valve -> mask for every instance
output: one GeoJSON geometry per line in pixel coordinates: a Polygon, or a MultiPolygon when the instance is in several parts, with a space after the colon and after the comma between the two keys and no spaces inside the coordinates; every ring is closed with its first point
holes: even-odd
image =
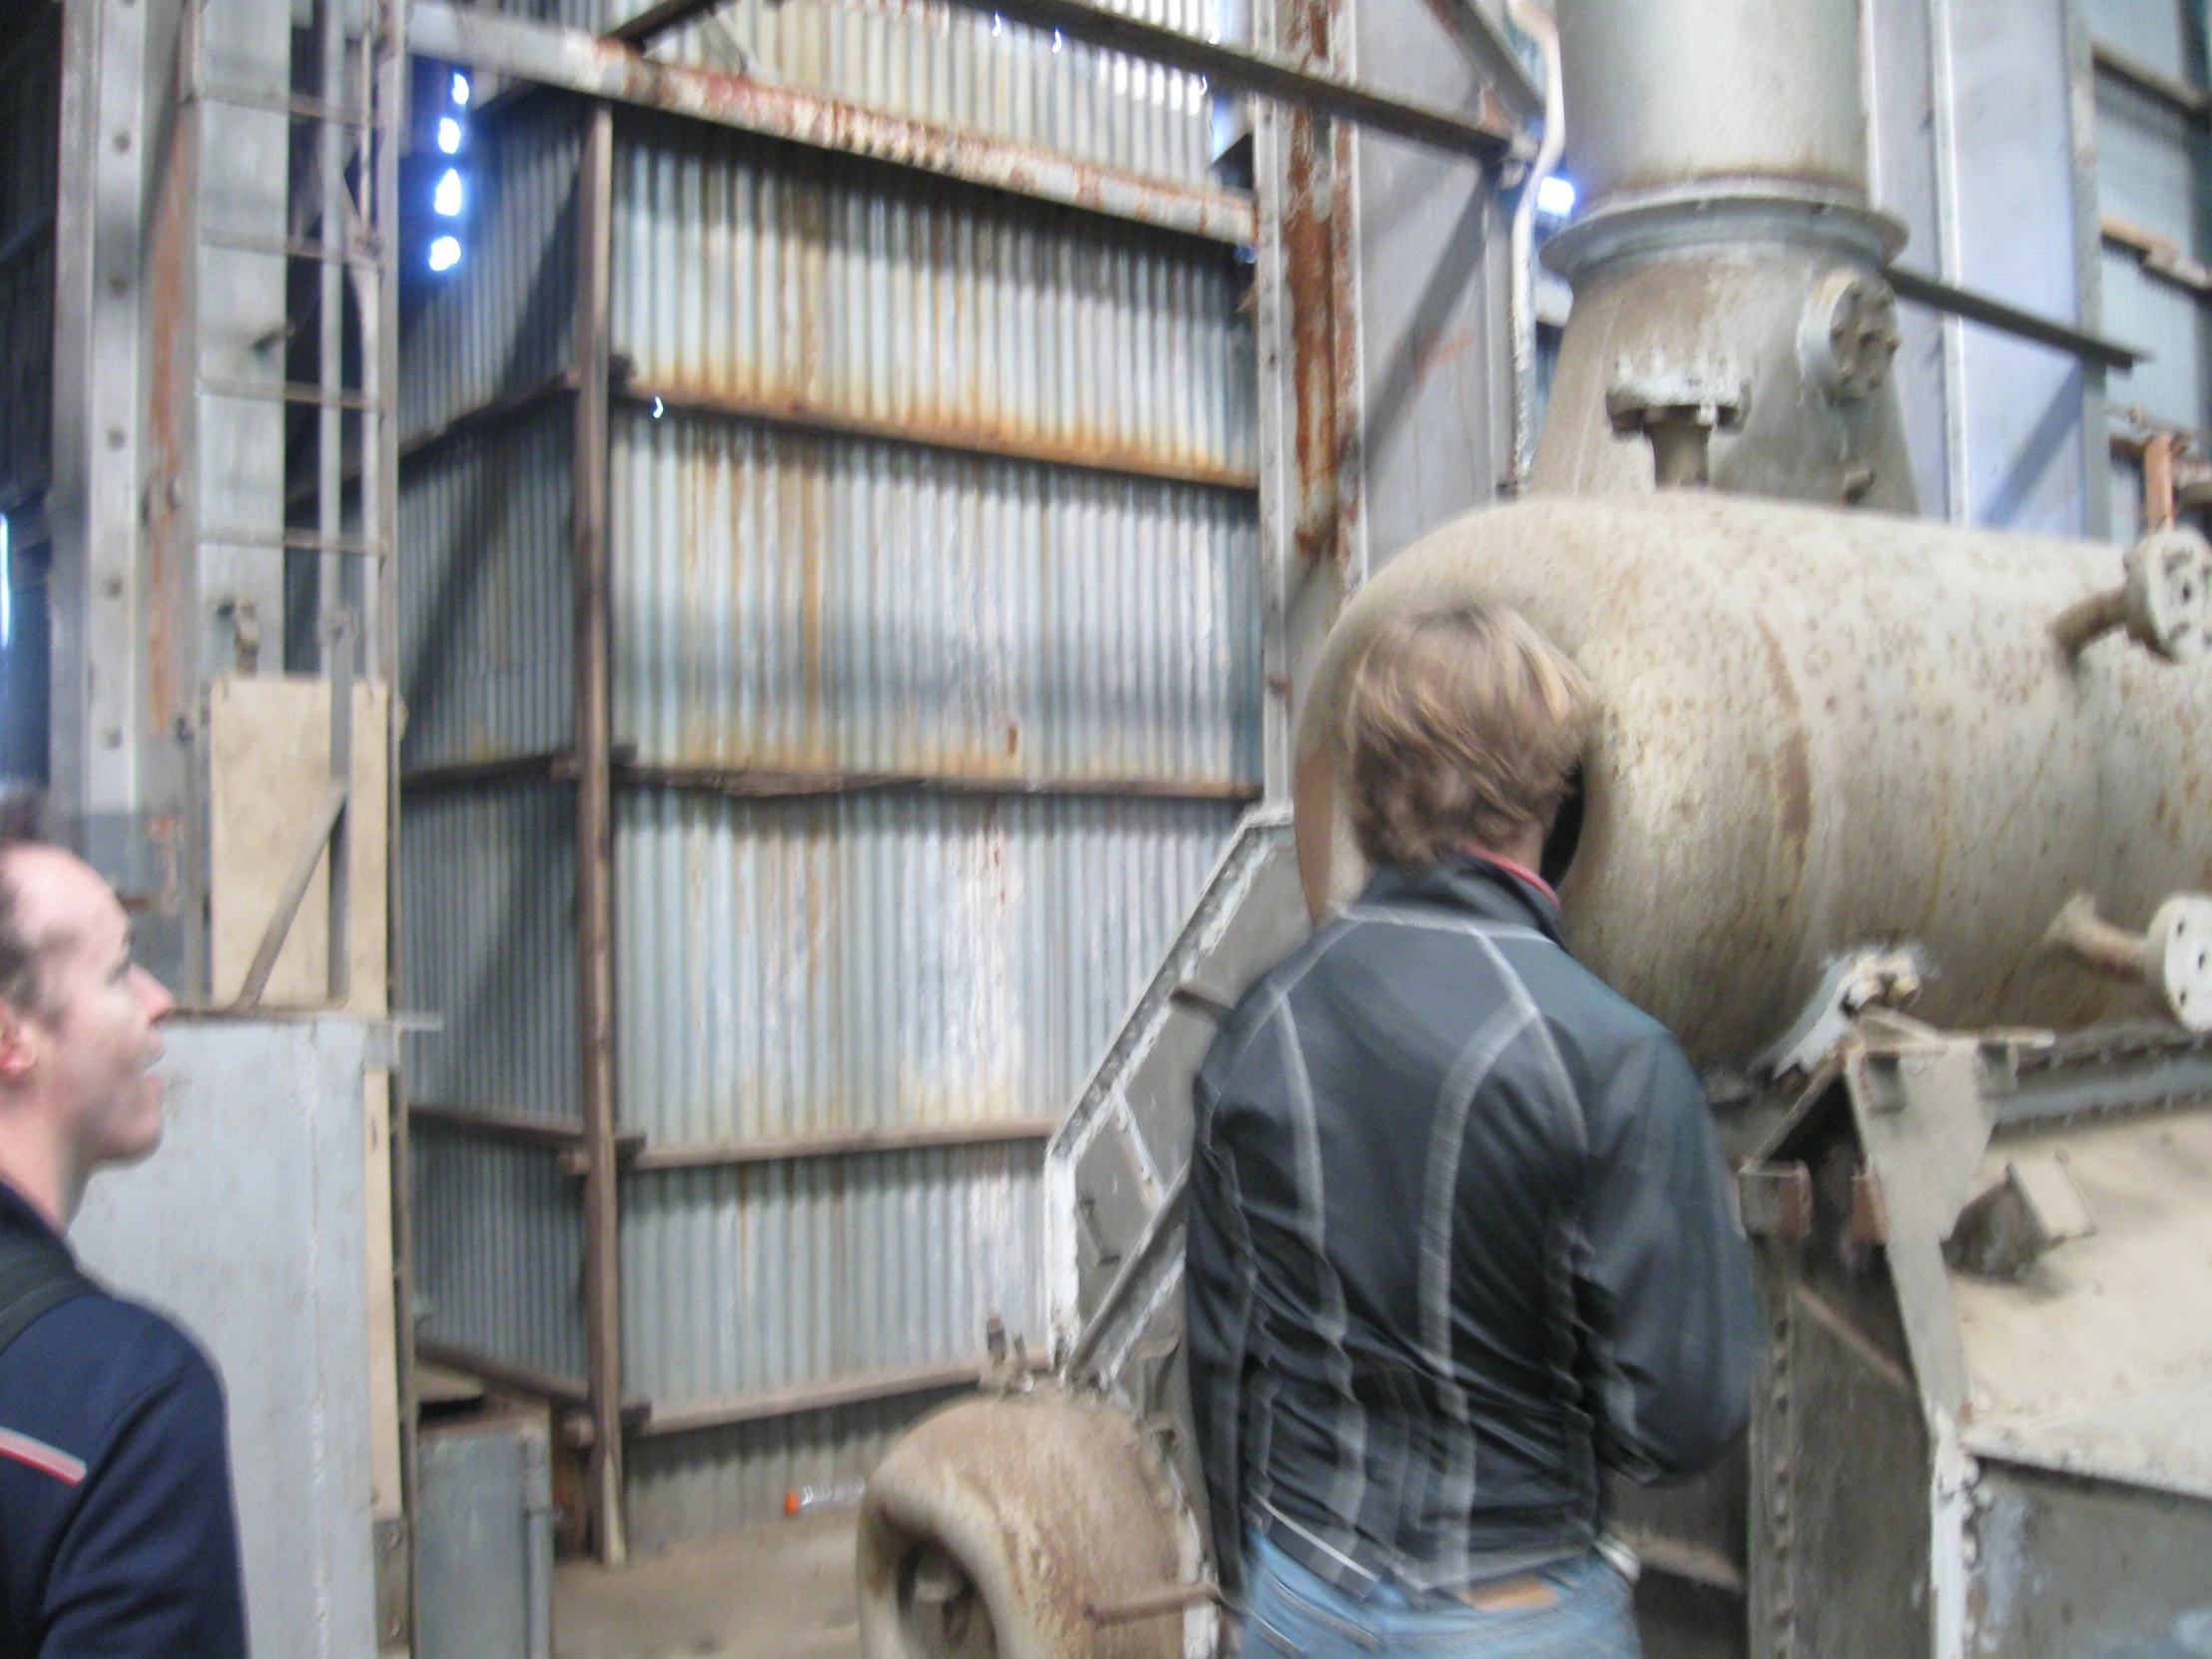
{"type": "Polygon", "coordinates": [[[2046,943],[2072,955],[2094,969],[2118,978],[2142,981],[2158,994],[2178,1024],[2192,1031],[2212,1030],[2212,897],[2196,894],[2171,895],[2160,905],[2145,933],[2137,934],[2098,917],[2092,896],[2078,892],[2059,909],[2046,934],[2046,943]]]}
{"type": "Polygon", "coordinates": [[[2212,644],[2212,546],[2198,531],[2180,526],[2145,535],[2125,556],[2125,579],[2121,586],[2086,598],[2060,615],[2051,630],[2069,657],[2077,657],[2092,641],[2122,627],[2134,641],[2170,663],[2195,663],[2212,644]]]}

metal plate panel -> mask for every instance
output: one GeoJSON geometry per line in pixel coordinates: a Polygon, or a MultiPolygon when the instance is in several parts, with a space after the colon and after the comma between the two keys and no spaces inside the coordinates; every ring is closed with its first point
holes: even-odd
{"type": "MultiPolygon", "coordinates": [[[[1356,563],[1373,570],[1433,525],[1492,498],[1510,460],[1511,349],[1508,314],[1509,232],[1490,173],[1464,159],[1364,131],[1353,136],[1361,392],[1356,563]]],[[[1365,0],[1351,9],[1354,62],[1376,66],[1374,76],[1398,95],[1444,109],[1477,108],[1485,84],[1451,22],[1453,9],[1410,0],[1365,0]]]]}
{"type": "Polygon", "coordinates": [[[207,1349],[224,1378],[250,1631],[256,1651],[311,1659],[354,1659],[375,1651],[363,1102],[364,1027],[345,1020],[257,1021],[177,1017],[167,1027],[165,1141],[154,1158],[94,1180],[71,1237],[87,1266],[118,1291],[172,1316],[207,1349]]]}
{"type": "Polygon", "coordinates": [[[459,414],[540,384],[569,366],[575,290],[575,185],[582,144],[581,125],[571,101],[539,96],[490,121],[474,122],[466,168],[468,207],[460,229],[465,255],[453,272],[435,276],[411,262],[406,266],[405,320],[399,351],[399,427],[402,443],[442,426],[459,414]]]}
{"type": "MultiPolygon", "coordinates": [[[[739,0],[680,30],[655,47],[654,56],[723,70],[766,72],[789,84],[972,132],[1044,145],[1063,154],[1157,178],[1206,183],[1213,152],[1214,107],[1205,78],[1069,42],[962,7],[904,0],[739,0]]],[[[1219,38],[1219,5],[1201,0],[1106,0],[1114,9],[1193,34],[1219,38]]]]}
{"type": "Polygon", "coordinates": [[[923,1150],[641,1174],[624,1189],[625,1385],[669,1410],[767,1390],[968,1359],[983,1353],[985,1321],[995,1314],[1036,1352],[1043,1351],[1041,1147],[1029,1144],[923,1150]]]}
{"type": "Polygon", "coordinates": [[[1233,492],[803,432],[717,417],[632,410],[617,418],[613,459],[615,732],[650,765],[1056,781],[1138,779],[1226,789],[1260,783],[1259,592],[1255,503],[1233,492]]]}
{"type": "Polygon", "coordinates": [[[2103,252],[2104,314],[2115,333],[2127,329],[2126,337],[2157,342],[2157,355],[2125,375],[2114,374],[2109,381],[2109,396],[2115,407],[2140,409],[2153,421],[2202,432],[2212,424],[2212,313],[2205,300],[2177,285],[2148,274],[2131,254],[2108,247],[2103,252]]]}
{"type": "MultiPolygon", "coordinates": [[[[2071,321],[2080,319],[2068,55],[2060,0],[1946,0],[1955,184],[1950,205],[1958,260],[1949,279],[2040,315],[2071,321]]],[[[1953,433],[1963,432],[1963,498],[1952,511],[1981,526],[2058,534],[2080,534],[2087,528],[2082,370],[2067,355],[1971,326],[1959,329],[1963,406],[1954,413],[1953,433]]]]}
{"type": "Polygon", "coordinates": [[[1063,1110],[1187,910],[1234,820],[1235,808],[1207,803],[1063,799],[978,800],[898,793],[773,804],[657,790],[622,793],[616,801],[617,1085],[621,1123],[659,1145],[1025,1117],[1063,1110]]]}
{"type": "Polygon", "coordinates": [[[1232,252],[1216,245],[1025,205],[1012,198],[672,119],[624,119],[616,156],[613,345],[640,383],[656,390],[890,426],[920,438],[1049,445],[1111,464],[1230,474],[1253,467],[1250,328],[1238,314],[1232,252]]]}
{"type": "Polygon", "coordinates": [[[402,471],[399,507],[400,662],[406,719],[401,751],[403,772],[565,751],[574,742],[571,415],[568,400],[558,397],[499,427],[469,434],[412,461],[402,471]]]}
{"type": "Polygon", "coordinates": [[[2116,49],[2134,62],[2180,81],[2195,81],[2201,76],[2204,50],[2202,10],[2193,0],[2083,0],[2083,8],[2094,40],[2116,49]]]}
{"type": "Polygon", "coordinates": [[[582,1222],[576,1180],[564,1170],[559,1149],[491,1143],[419,1121],[412,1127],[414,1275],[419,1334],[423,1340],[445,1344],[581,1384],[585,1372],[582,1282],[582,1222]]]}
{"type": "Polygon", "coordinates": [[[413,1100],[574,1123],[579,1119],[573,792],[565,785],[514,782],[460,791],[411,793],[403,798],[401,857],[404,975],[408,1008],[442,1019],[442,1029],[414,1036],[409,1041],[408,1090],[413,1100]]]}
{"type": "Polygon", "coordinates": [[[544,1416],[500,1410],[456,1422],[426,1425],[418,1439],[415,1526],[418,1595],[421,1617],[414,1648],[417,1659],[551,1659],[551,1515],[549,1431],[544,1416]]]}
{"type": "Polygon", "coordinates": [[[2212,1506],[1993,1462],[1983,1463],[1974,1527],[1977,1557],[1969,1594],[1975,1626],[1972,1651],[2015,1659],[2191,1659],[2212,1649],[2212,1506]]]}
{"type": "Polygon", "coordinates": [[[2026,1123],[1999,1133],[1980,1162],[1976,1191],[2001,1179],[2007,1163],[2058,1156],[2087,1207],[2095,1233],[2059,1245],[2011,1284],[1954,1275],[1954,1289],[1975,1406],[1968,1448],[2013,1460],[2099,1474],[2212,1499],[2212,1108],[2200,1106],[2102,1121],[2026,1123]],[[2156,1318],[2145,1318],[2144,1289],[2156,1286],[2156,1318]]]}

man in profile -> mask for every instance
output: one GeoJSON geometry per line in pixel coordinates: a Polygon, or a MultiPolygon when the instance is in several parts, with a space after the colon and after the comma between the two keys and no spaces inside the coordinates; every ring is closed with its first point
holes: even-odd
{"type": "Polygon", "coordinates": [[[1381,629],[1357,672],[1345,732],[1355,832],[1376,873],[1360,898],[1249,990],[1215,1042],[1196,1082],[1186,1292],[1194,1418],[1225,1580],[1241,1582],[1245,1654],[1627,1659],[1638,1651],[1629,1586],[1601,1535],[1600,1467],[1645,1480],[1691,1473],[1717,1458],[1746,1421],[1758,1320],[1749,1263],[1698,1079],[1670,1035],[1570,956],[1541,853],[1582,749],[1590,711],[1581,676],[1523,617],[1502,608],[1465,607],[1399,619],[1381,629]]]}
{"type": "Polygon", "coordinates": [[[171,995],[132,959],[129,918],[105,881],[75,856],[32,839],[33,805],[19,799],[0,806],[0,1659],[243,1659],[246,1634],[221,1385],[210,1361],[161,1316],[107,1294],[77,1269],[63,1236],[96,1169],[151,1153],[163,1134],[160,1083],[151,1076],[171,995]]]}

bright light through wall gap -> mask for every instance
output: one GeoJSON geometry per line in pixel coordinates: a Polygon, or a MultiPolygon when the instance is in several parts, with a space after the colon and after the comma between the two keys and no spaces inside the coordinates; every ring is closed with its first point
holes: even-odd
{"type": "Polygon", "coordinates": [[[440,151],[448,155],[456,154],[461,146],[462,128],[459,119],[449,116],[439,118],[436,131],[437,144],[440,151]]]}

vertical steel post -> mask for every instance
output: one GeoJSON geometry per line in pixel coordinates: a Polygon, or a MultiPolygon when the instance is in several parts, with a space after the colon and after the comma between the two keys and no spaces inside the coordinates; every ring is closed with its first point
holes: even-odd
{"type": "MultiPolygon", "coordinates": [[[[342,556],[332,550],[343,531],[342,492],[344,412],[336,401],[343,388],[344,268],[325,260],[317,273],[319,386],[326,400],[317,415],[316,528],[325,550],[318,555],[319,636],[329,694],[329,782],[347,791],[348,803],[334,823],[328,846],[327,998],[334,1007],[347,1003],[350,979],[351,829],[358,816],[351,810],[353,645],[357,634],[346,621],[342,556]]],[[[316,234],[325,245],[346,245],[350,240],[342,209],[349,138],[339,126],[325,122],[316,128],[316,234]]],[[[315,12],[320,60],[320,96],[334,109],[347,102],[345,34],[337,0],[319,0],[315,12]]],[[[364,511],[361,527],[364,537],[377,534],[364,511]]],[[[363,413],[364,437],[373,430],[374,416],[363,413]]]]}
{"type": "MultiPolygon", "coordinates": [[[[1271,799],[1288,799],[1297,714],[1314,659],[1357,579],[1350,562],[1357,517],[1355,462],[1360,439],[1356,281],[1352,264],[1351,138],[1339,125],[1303,110],[1263,103],[1257,113],[1254,152],[1258,223],[1254,311],[1260,369],[1261,509],[1266,586],[1264,647],[1267,788],[1271,799]]],[[[1331,67],[1338,17],[1336,0],[1284,0],[1257,9],[1258,47],[1311,70],[1331,67]]]]}
{"type": "Polygon", "coordinates": [[[579,388],[574,407],[574,501],[573,546],[575,590],[579,1008],[585,1148],[585,1263],[589,1387],[593,1427],[591,1482],[597,1553],[610,1566],[625,1561],[618,1181],[612,1056],[611,770],[607,512],[612,114],[608,104],[591,105],[579,179],[578,250],[574,349],[579,388]]]}

